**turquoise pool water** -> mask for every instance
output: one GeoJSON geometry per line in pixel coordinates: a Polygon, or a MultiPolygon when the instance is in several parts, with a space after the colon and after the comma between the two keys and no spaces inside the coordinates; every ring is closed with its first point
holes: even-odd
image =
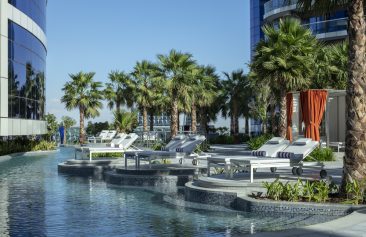
{"type": "Polygon", "coordinates": [[[280,215],[276,216],[260,215],[230,211],[199,210],[170,204],[162,196],[150,191],[145,191],[141,189],[108,187],[104,181],[58,174],[57,169],[57,164],[72,157],[73,149],[66,148],[52,155],[19,157],[0,163],[0,236],[224,236],[235,236],[243,234],[269,230],[277,230],[317,223],[328,220],[329,217],[307,216],[303,215],[291,216],[280,215]]]}

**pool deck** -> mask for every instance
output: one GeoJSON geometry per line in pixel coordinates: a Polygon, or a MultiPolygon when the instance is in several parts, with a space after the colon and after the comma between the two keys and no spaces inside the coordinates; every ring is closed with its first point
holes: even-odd
{"type": "MultiPolygon", "coordinates": [[[[266,232],[258,233],[249,236],[268,237],[272,236],[277,237],[288,237],[292,236],[303,237],[307,236],[316,237],[330,236],[339,237],[355,237],[366,236],[366,209],[355,211],[349,215],[328,222],[300,228],[276,232],[266,232]]],[[[326,162],[326,170],[328,171],[328,175],[332,177],[333,181],[337,183],[341,182],[342,175],[343,159],[344,153],[336,153],[336,161],[332,162],[326,162]]],[[[217,155],[229,155],[231,156],[240,155],[244,147],[243,145],[214,145],[212,154],[217,155]]],[[[226,180],[223,175],[216,175],[216,177],[208,178],[201,178],[204,179],[211,179],[211,183],[231,183],[232,186],[238,186],[244,182],[248,188],[249,184],[248,181],[248,175],[244,174],[238,174],[232,181],[226,180]]],[[[274,175],[267,171],[258,170],[255,176],[258,176],[254,180],[253,186],[259,185],[263,181],[270,181],[276,178],[274,175]]],[[[295,176],[292,176],[290,168],[281,168],[276,172],[281,181],[293,181],[295,176]]],[[[318,177],[318,172],[311,169],[305,170],[302,178],[311,179],[318,177]]],[[[239,188],[232,187],[231,190],[236,190],[239,188]]]]}

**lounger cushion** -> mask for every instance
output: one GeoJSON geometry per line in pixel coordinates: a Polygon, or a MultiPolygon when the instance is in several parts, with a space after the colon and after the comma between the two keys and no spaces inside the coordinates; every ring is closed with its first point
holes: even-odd
{"type": "Polygon", "coordinates": [[[175,136],[172,140],[182,140],[186,138],[185,135],[179,135],[175,136]]]}
{"type": "Polygon", "coordinates": [[[182,148],[176,148],[176,152],[184,152],[184,149],[182,148]]]}
{"type": "Polygon", "coordinates": [[[266,151],[254,150],[251,155],[253,156],[260,157],[266,157],[267,156],[267,152],[266,151]]]}
{"type": "Polygon", "coordinates": [[[281,137],[274,137],[268,141],[266,142],[269,144],[278,144],[282,143],[285,139],[281,137]]]}
{"type": "Polygon", "coordinates": [[[301,138],[299,139],[294,142],[293,141],[293,145],[303,145],[301,146],[305,145],[310,144],[308,143],[312,141],[312,140],[308,138],[301,138]]]}
{"type": "Polygon", "coordinates": [[[281,151],[277,153],[277,157],[280,158],[295,158],[295,154],[292,152],[285,152],[281,151]]]}

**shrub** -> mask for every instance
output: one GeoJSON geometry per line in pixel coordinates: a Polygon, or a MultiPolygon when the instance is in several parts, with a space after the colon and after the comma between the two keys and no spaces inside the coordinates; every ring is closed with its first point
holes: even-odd
{"type": "Polygon", "coordinates": [[[38,143],[39,142],[35,142],[35,144],[32,144],[32,146],[31,150],[34,151],[42,151],[55,150],[56,148],[56,144],[55,142],[51,142],[43,140],[38,143]]]}
{"type": "Polygon", "coordinates": [[[243,143],[248,141],[249,140],[249,136],[245,134],[239,134],[239,135],[235,140],[235,137],[234,136],[226,135],[220,135],[216,137],[212,138],[209,139],[209,143],[212,144],[230,144],[243,143]]]}
{"type": "Polygon", "coordinates": [[[264,134],[257,137],[252,138],[247,142],[250,150],[257,150],[259,148],[274,136],[271,134],[264,134]]]}
{"type": "Polygon", "coordinates": [[[347,199],[347,203],[355,204],[357,205],[364,202],[365,198],[366,180],[360,180],[362,181],[356,180],[351,181],[353,182],[348,182],[346,185],[347,199]]]}
{"type": "Polygon", "coordinates": [[[165,144],[163,143],[156,143],[152,146],[152,150],[160,150],[165,147],[165,144]]]}
{"type": "Polygon", "coordinates": [[[317,148],[304,160],[307,161],[334,161],[335,159],[334,153],[333,152],[331,148],[317,148]]]}
{"type": "Polygon", "coordinates": [[[281,182],[280,182],[278,178],[273,182],[271,183],[265,182],[263,183],[264,187],[267,189],[267,197],[274,200],[278,201],[283,194],[284,186],[281,182]]]}
{"type": "Polygon", "coordinates": [[[32,140],[25,137],[18,137],[13,140],[1,141],[0,142],[0,155],[8,155],[6,154],[25,152],[32,151],[49,150],[53,150],[56,148],[56,144],[54,142],[50,142],[43,140],[36,140],[34,139],[32,140]]]}
{"type": "Polygon", "coordinates": [[[304,198],[306,198],[308,202],[311,202],[314,197],[314,183],[309,181],[308,179],[303,186],[303,194],[304,198]]]}
{"type": "Polygon", "coordinates": [[[302,183],[300,179],[298,179],[298,181],[293,185],[292,185],[288,182],[284,185],[283,186],[283,191],[281,195],[281,199],[283,200],[292,201],[298,201],[300,198],[302,194],[302,183]]]}
{"type": "Polygon", "coordinates": [[[94,153],[92,154],[92,158],[97,158],[101,157],[106,158],[121,158],[123,157],[123,153],[119,152],[114,152],[116,153],[94,153]]]}
{"type": "Polygon", "coordinates": [[[314,181],[314,200],[317,202],[326,202],[328,199],[330,191],[329,185],[326,181],[320,180],[322,181],[314,181]]]}

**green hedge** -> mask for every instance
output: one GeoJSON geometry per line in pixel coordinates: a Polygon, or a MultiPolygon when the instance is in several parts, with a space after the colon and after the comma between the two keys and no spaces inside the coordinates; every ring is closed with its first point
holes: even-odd
{"type": "Polygon", "coordinates": [[[237,140],[236,141],[234,136],[224,135],[220,135],[216,137],[212,138],[209,139],[209,143],[212,144],[234,144],[247,142],[249,140],[249,136],[245,134],[240,134],[237,138],[237,140]]]}
{"type": "Polygon", "coordinates": [[[51,142],[44,140],[32,140],[27,138],[19,137],[13,140],[4,141],[0,141],[0,155],[7,155],[12,153],[27,152],[32,151],[51,150],[55,150],[56,148],[56,144],[55,142],[51,142]]]}

